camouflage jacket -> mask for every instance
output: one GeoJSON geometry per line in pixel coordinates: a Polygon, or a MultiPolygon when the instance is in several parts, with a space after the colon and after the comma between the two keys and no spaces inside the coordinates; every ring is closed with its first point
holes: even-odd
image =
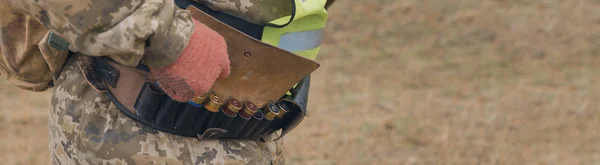
{"type": "MultiPolygon", "coordinates": [[[[29,0],[0,0],[0,74],[7,76],[9,81],[22,88],[34,91],[42,91],[52,86],[52,82],[59,73],[66,59],[68,51],[49,46],[46,39],[49,30],[69,42],[68,49],[79,54],[94,56],[106,56],[124,65],[135,66],[141,62],[153,68],[166,66],[176,59],[186,45],[193,29],[192,19],[188,11],[180,9],[175,5],[173,0],[148,0],[144,1],[136,0],[29,0]]],[[[194,0],[216,10],[221,11],[256,24],[264,24],[280,17],[291,14],[292,10],[292,1],[278,0],[194,0]]]]}
{"type": "MultiPolygon", "coordinates": [[[[166,66],[176,59],[186,44],[193,26],[189,13],[176,7],[172,0],[7,0],[0,0],[0,74],[7,77],[10,82],[22,88],[34,91],[44,91],[53,86],[52,109],[49,119],[49,143],[53,164],[159,164],[168,162],[170,164],[269,164],[283,164],[282,141],[214,140],[199,141],[193,138],[189,138],[143,129],[132,120],[121,114],[105,95],[98,94],[88,86],[79,70],[72,61],[67,59],[70,50],[80,55],[99,56],[106,56],[124,65],[134,66],[141,62],[153,67],[166,66]],[[70,43],[49,43],[50,31],[70,43]]],[[[195,0],[216,10],[220,10],[253,23],[263,24],[291,12],[291,1],[277,0],[195,0]]]]}

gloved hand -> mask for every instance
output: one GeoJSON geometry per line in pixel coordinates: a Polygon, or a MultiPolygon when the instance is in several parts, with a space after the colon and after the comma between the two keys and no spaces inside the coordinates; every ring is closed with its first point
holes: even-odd
{"type": "Polygon", "coordinates": [[[194,31],[188,44],[176,61],[169,65],[161,68],[152,68],[151,73],[157,80],[161,88],[173,99],[180,102],[185,102],[197,96],[204,94],[209,91],[215,81],[220,78],[224,78],[228,76],[230,72],[230,63],[227,51],[227,46],[223,37],[215,31],[196,20],[193,20],[195,27],[194,31]]]}

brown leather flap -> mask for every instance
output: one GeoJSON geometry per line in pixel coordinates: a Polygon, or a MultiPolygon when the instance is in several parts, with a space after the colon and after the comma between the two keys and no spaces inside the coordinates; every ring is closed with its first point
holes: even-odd
{"type": "Polygon", "coordinates": [[[307,76],[318,68],[319,64],[312,60],[302,57],[268,44],[264,43],[249,36],[221,22],[200,10],[192,6],[186,9],[190,11],[193,18],[205,24],[223,36],[228,44],[228,48],[229,58],[231,62],[231,73],[228,78],[219,80],[215,83],[211,90],[222,98],[228,98],[232,97],[239,100],[246,100],[251,101],[261,108],[269,102],[274,102],[278,100],[298,82],[303,78],[307,76]]]}

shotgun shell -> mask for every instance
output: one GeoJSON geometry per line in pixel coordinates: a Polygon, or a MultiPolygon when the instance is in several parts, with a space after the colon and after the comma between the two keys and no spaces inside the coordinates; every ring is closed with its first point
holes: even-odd
{"type": "Polygon", "coordinates": [[[243,110],[239,112],[240,116],[246,119],[249,119],[251,117],[258,111],[256,105],[249,101],[246,101],[244,105],[244,106],[243,110]]]}
{"type": "Polygon", "coordinates": [[[222,108],[223,112],[224,112],[231,116],[235,115],[239,111],[241,110],[241,106],[240,102],[232,98],[228,100],[228,105],[223,107],[222,108]]]}
{"type": "Polygon", "coordinates": [[[220,107],[222,103],[221,99],[213,93],[212,92],[209,96],[209,101],[206,103],[205,108],[208,110],[212,112],[218,112],[220,107]]]}
{"type": "Polygon", "coordinates": [[[275,104],[269,103],[271,104],[268,104],[264,111],[265,117],[268,120],[273,120],[279,113],[279,109],[275,104]]]}
{"type": "Polygon", "coordinates": [[[200,107],[204,102],[206,99],[206,94],[202,94],[204,95],[198,96],[188,102],[190,104],[196,107],[200,107]]]}
{"type": "Polygon", "coordinates": [[[286,104],[280,102],[280,103],[277,104],[279,108],[280,111],[278,115],[278,118],[283,119],[286,114],[287,113],[288,113],[290,109],[288,107],[286,104]]]}

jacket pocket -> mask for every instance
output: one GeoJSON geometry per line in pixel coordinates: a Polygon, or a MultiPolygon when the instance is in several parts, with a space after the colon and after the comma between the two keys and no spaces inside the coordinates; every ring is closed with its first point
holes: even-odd
{"type": "Polygon", "coordinates": [[[61,72],[63,67],[68,59],[69,56],[68,43],[50,31],[38,44],[41,54],[48,66],[51,76],[54,81],[57,79],[61,72]]]}

